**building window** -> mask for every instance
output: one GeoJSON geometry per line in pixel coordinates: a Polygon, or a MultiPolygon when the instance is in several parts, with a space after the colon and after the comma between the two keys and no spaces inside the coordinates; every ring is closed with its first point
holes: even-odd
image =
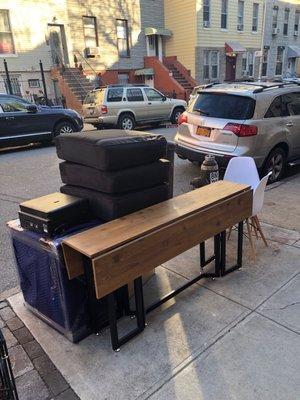
{"type": "Polygon", "coordinates": [[[203,79],[207,80],[210,79],[217,79],[219,75],[219,53],[220,52],[216,51],[205,50],[204,53],[203,74],[203,79]]]}
{"type": "Polygon", "coordinates": [[[210,0],[203,0],[203,25],[206,29],[207,28],[210,26],[210,0]]]}
{"type": "Polygon", "coordinates": [[[254,71],[254,54],[253,52],[249,52],[248,55],[248,73],[249,77],[253,77],[254,71]]]}
{"type": "Polygon", "coordinates": [[[242,74],[243,76],[247,75],[247,54],[245,51],[242,56],[242,74]]]}
{"type": "Polygon", "coordinates": [[[40,87],[40,83],[39,79],[28,79],[28,86],[31,88],[38,88],[40,87]]]}
{"type": "Polygon", "coordinates": [[[204,53],[204,57],[203,70],[203,79],[209,79],[209,59],[210,51],[206,51],[205,49],[204,53]]]}
{"type": "Polygon", "coordinates": [[[273,30],[276,29],[277,29],[278,23],[278,11],[279,11],[277,6],[273,8],[272,22],[272,26],[273,30]]]}
{"type": "Polygon", "coordinates": [[[7,10],[0,10],[0,54],[14,54],[15,52],[14,44],[13,39],[9,17],[9,11],[7,10]]]}
{"type": "Polygon", "coordinates": [[[238,8],[237,25],[237,30],[239,31],[243,31],[244,29],[244,1],[242,0],[238,0],[238,8]]]}
{"type": "Polygon", "coordinates": [[[289,21],[290,9],[285,9],[284,14],[284,20],[283,33],[286,37],[288,34],[288,27],[289,21]]]}
{"type": "Polygon", "coordinates": [[[222,0],[221,7],[221,29],[227,29],[227,23],[228,5],[228,0],[222,0]]]}
{"type": "Polygon", "coordinates": [[[129,76],[128,73],[118,73],[118,83],[124,85],[128,84],[129,80],[129,76]]]}
{"type": "Polygon", "coordinates": [[[127,20],[125,20],[117,19],[117,44],[120,58],[121,57],[129,57],[130,55],[129,50],[128,29],[128,25],[127,20]]]}
{"type": "Polygon", "coordinates": [[[300,33],[299,32],[299,28],[300,16],[300,10],[296,10],[295,13],[295,17],[294,32],[300,33]]]}
{"type": "Polygon", "coordinates": [[[267,76],[268,61],[269,51],[268,49],[264,49],[263,53],[262,68],[262,76],[267,76]]]}
{"type": "Polygon", "coordinates": [[[211,51],[211,79],[217,79],[219,74],[218,72],[219,62],[219,55],[218,51],[211,51]]]}
{"type": "Polygon", "coordinates": [[[279,46],[277,48],[276,66],[276,70],[275,75],[282,75],[283,66],[284,48],[285,47],[279,46]]]}
{"type": "Polygon", "coordinates": [[[85,46],[86,48],[90,48],[97,47],[98,45],[97,29],[96,24],[96,18],[94,17],[87,16],[83,16],[83,28],[84,34],[85,46]]]}
{"type": "MultiPolygon", "coordinates": [[[[19,75],[10,75],[10,81],[12,90],[12,94],[18,96],[22,96],[22,90],[20,80],[21,76],[19,75]]],[[[9,89],[8,82],[6,76],[2,76],[2,77],[7,95],[8,93],[9,95],[9,89]]]]}
{"type": "Polygon", "coordinates": [[[258,20],[259,8],[259,4],[257,3],[253,3],[253,9],[252,26],[252,32],[257,32],[258,30],[258,20]]]}

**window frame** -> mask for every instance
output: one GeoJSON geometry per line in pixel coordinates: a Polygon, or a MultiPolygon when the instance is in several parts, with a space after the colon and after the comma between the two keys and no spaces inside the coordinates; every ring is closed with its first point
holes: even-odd
{"type": "Polygon", "coordinates": [[[283,46],[277,46],[276,58],[275,63],[275,76],[281,76],[283,72],[284,59],[285,53],[285,47],[283,46]],[[279,73],[277,73],[277,66],[280,62],[281,64],[281,72],[279,73]],[[279,60],[278,59],[279,49],[282,50],[281,61],[279,60]]]}
{"type": "Polygon", "coordinates": [[[295,11],[294,26],[294,32],[297,32],[299,35],[300,26],[299,28],[300,22],[300,9],[296,9],[295,11]]]}
{"type": "Polygon", "coordinates": [[[0,95],[0,106],[2,109],[3,113],[14,113],[23,112],[28,113],[26,105],[27,106],[31,104],[25,100],[21,98],[16,98],[19,96],[7,96],[6,100],[9,101],[9,100],[18,102],[19,101],[22,105],[24,104],[25,109],[19,110],[5,111],[4,107],[3,109],[3,104],[1,104],[2,97],[0,95]]]}
{"type": "Polygon", "coordinates": [[[117,42],[118,54],[120,58],[130,58],[130,54],[129,37],[129,32],[128,21],[127,19],[123,19],[117,18],[116,21],[116,38],[117,42]],[[125,28],[126,38],[119,38],[118,35],[118,22],[121,21],[124,23],[125,23],[125,28]],[[127,48],[126,55],[121,55],[119,43],[119,40],[126,40],[126,44],[127,48]]]}
{"type": "Polygon", "coordinates": [[[28,79],[28,82],[27,80],[29,88],[39,88],[41,87],[40,82],[40,80],[36,78],[30,78],[32,79],[28,79]],[[37,85],[32,85],[33,82],[37,82],[37,85]]]}
{"type": "Polygon", "coordinates": [[[84,40],[85,44],[85,48],[92,47],[99,47],[98,33],[97,24],[97,18],[94,16],[88,15],[84,15],[82,16],[83,32],[84,40]],[[84,18],[89,18],[93,19],[94,30],[95,36],[95,46],[87,46],[85,26],[84,22],[84,18]]]}
{"type": "Polygon", "coordinates": [[[219,51],[217,50],[211,50],[210,53],[210,79],[214,80],[219,78],[219,51]],[[217,67],[217,72],[216,77],[213,77],[213,67],[217,67]],[[213,61],[213,53],[216,53],[216,64],[213,64],[212,59],[213,61]]]}
{"type": "Polygon", "coordinates": [[[262,71],[261,69],[262,75],[263,77],[267,77],[268,75],[267,76],[268,71],[269,55],[269,49],[264,49],[263,53],[262,62],[262,71]],[[264,67],[266,64],[265,73],[264,75],[264,67]]]}
{"type": "Polygon", "coordinates": [[[278,6],[274,6],[273,8],[272,15],[272,30],[278,28],[278,18],[279,10],[278,6]]]}
{"type": "MultiPolygon", "coordinates": [[[[11,22],[10,15],[10,11],[9,9],[1,8],[0,11],[0,15],[2,11],[3,12],[6,13],[8,22],[9,30],[10,31],[1,31],[0,34],[6,34],[10,35],[11,39],[12,47],[12,52],[1,52],[0,50],[0,57],[15,56],[17,55],[16,50],[13,32],[11,22]]],[[[1,40],[0,42],[1,44],[1,40]]]]}
{"type": "Polygon", "coordinates": [[[203,27],[206,28],[210,28],[211,22],[211,1],[209,0],[203,0],[203,16],[202,14],[203,20],[203,27]],[[206,22],[208,26],[205,26],[206,22]],[[208,15],[208,19],[206,19],[207,17],[208,15]]]}
{"type": "Polygon", "coordinates": [[[257,33],[258,31],[259,13],[259,3],[255,3],[254,1],[253,5],[252,16],[252,31],[253,33],[257,33]],[[255,28],[257,29],[254,29],[255,28]]]}
{"type": "Polygon", "coordinates": [[[221,19],[220,23],[221,29],[226,30],[228,29],[228,0],[221,0],[221,19]],[[224,20],[225,22],[225,26],[226,27],[222,26],[224,15],[225,16],[224,20]]]}
{"type": "Polygon", "coordinates": [[[243,0],[238,0],[237,15],[237,31],[239,32],[243,32],[245,27],[244,26],[245,7],[245,1],[243,0]],[[240,9],[240,7],[242,4],[242,9],[240,9]],[[240,14],[241,10],[243,12],[240,14]],[[238,28],[240,27],[241,29],[238,28]]]}
{"type": "Polygon", "coordinates": [[[288,36],[289,30],[290,11],[290,9],[289,8],[285,8],[284,11],[283,28],[283,34],[284,36],[288,36]]]}
{"type": "Polygon", "coordinates": [[[106,100],[109,103],[119,103],[123,101],[124,95],[124,87],[109,87],[107,91],[106,100]],[[116,100],[116,101],[110,99],[109,96],[110,92],[116,90],[122,90],[122,95],[120,96],[121,98],[120,100],[116,100]]]}

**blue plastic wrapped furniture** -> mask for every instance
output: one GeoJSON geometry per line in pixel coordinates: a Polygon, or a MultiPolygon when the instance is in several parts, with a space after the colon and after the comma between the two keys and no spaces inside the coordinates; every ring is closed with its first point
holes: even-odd
{"type": "MultiPolygon", "coordinates": [[[[83,277],[69,281],[63,259],[61,247],[61,243],[65,236],[49,240],[44,238],[39,234],[25,230],[20,227],[19,220],[14,220],[7,223],[10,232],[21,288],[24,298],[26,307],[44,321],[67,337],[71,342],[77,342],[87,336],[92,332],[87,302],[86,287],[83,277]]],[[[101,318],[103,326],[108,325],[105,299],[98,309],[99,317],[101,318]]],[[[86,229],[96,224],[85,225],[86,229]]],[[[74,233],[74,229],[68,233],[74,233]]]]}

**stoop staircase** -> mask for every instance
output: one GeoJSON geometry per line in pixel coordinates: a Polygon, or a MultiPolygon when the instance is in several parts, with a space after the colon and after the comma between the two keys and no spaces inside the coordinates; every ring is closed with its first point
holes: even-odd
{"type": "Polygon", "coordinates": [[[191,85],[185,77],[185,76],[181,74],[177,68],[172,64],[168,65],[169,72],[171,72],[173,77],[185,90],[187,92],[190,94],[194,86],[191,85]]]}
{"type": "Polygon", "coordinates": [[[64,72],[61,73],[62,77],[66,83],[78,100],[82,103],[84,99],[88,92],[94,89],[94,85],[83,75],[81,71],[76,68],[66,68],[64,72]]]}
{"type": "Polygon", "coordinates": [[[79,69],[75,68],[62,68],[54,67],[51,71],[52,78],[56,80],[61,93],[64,98],[65,98],[67,107],[75,110],[82,114],[82,104],[84,99],[88,92],[94,89],[94,85],[89,81],[79,69]]]}

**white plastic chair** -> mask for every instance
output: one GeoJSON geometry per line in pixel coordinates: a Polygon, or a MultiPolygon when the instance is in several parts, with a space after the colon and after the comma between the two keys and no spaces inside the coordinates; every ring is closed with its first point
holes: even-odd
{"type": "MultiPolygon", "coordinates": [[[[224,177],[224,180],[228,180],[233,182],[247,184],[253,188],[253,196],[252,215],[250,218],[251,222],[250,224],[249,219],[246,220],[246,224],[250,243],[254,258],[255,258],[255,251],[252,236],[251,227],[253,227],[257,240],[258,238],[258,231],[265,245],[268,246],[266,239],[264,235],[257,215],[261,210],[263,206],[265,189],[271,172],[270,172],[260,180],[254,160],[250,157],[237,157],[231,159],[228,164],[224,177]]],[[[229,238],[232,229],[230,227],[229,234],[229,238]]]]}

